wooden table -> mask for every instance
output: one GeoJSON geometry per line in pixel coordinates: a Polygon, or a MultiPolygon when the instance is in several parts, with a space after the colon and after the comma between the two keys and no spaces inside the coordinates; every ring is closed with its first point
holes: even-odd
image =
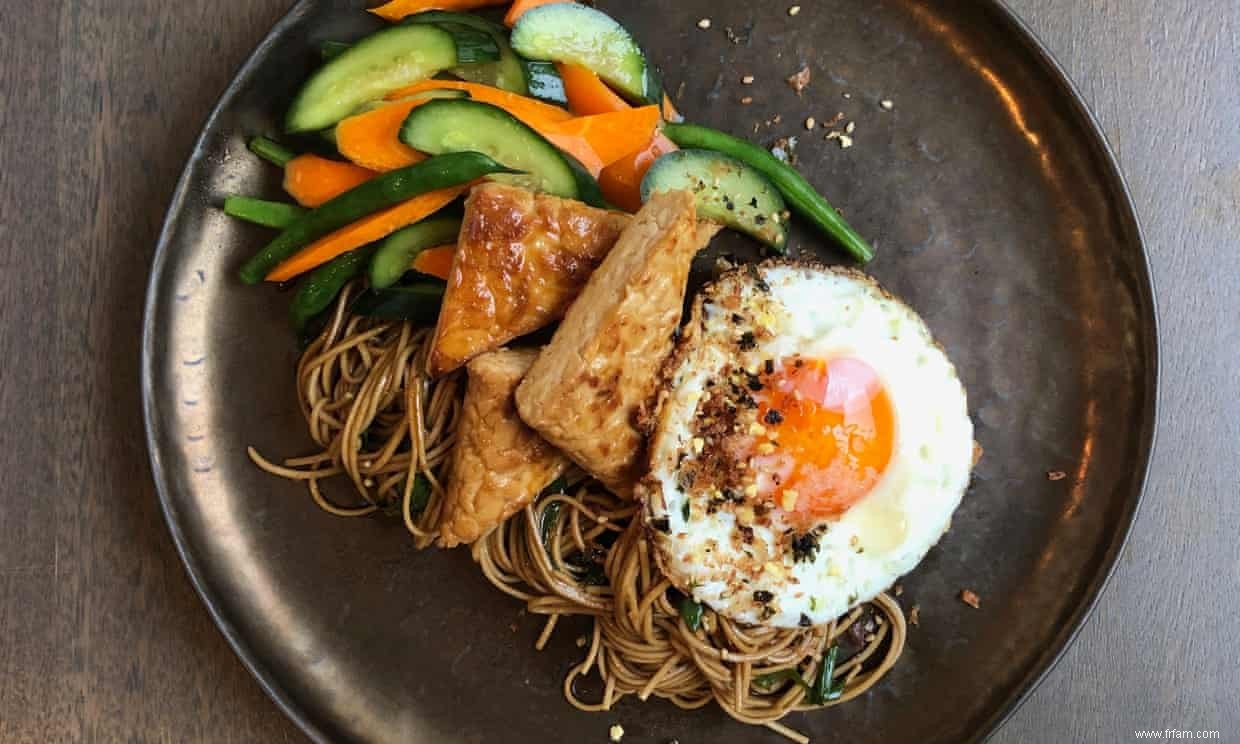
{"type": "MultiPolygon", "coordinates": [[[[0,513],[0,742],[208,741],[271,742],[302,740],[233,656],[190,587],[160,516],[147,465],[138,392],[138,348],[144,284],[159,225],[177,177],[209,109],[239,64],[288,5],[288,0],[218,3],[205,0],[81,0],[70,2],[0,4],[0,229],[4,254],[0,309],[0,418],[4,423],[0,513]]],[[[1015,0],[1013,4],[1058,55],[1097,113],[1125,169],[1147,231],[1159,298],[1163,337],[1162,418],[1149,493],[1131,542],[1098,611],[1047,682],[994,738],[995,742],[1132,741],[1135,729],[1221,730],[1222,741],[1240,741],[1240,613],[1231,607],[1240,569],[1240,324],[1231,303],[1240,299],[1240,4],[1229,0],[1015,0]]]]}

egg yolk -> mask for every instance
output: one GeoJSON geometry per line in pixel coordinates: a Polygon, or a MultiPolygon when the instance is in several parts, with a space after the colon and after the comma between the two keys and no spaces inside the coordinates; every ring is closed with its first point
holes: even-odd
{"type": "Polygon", "coordinates": [[[757,438],[757,454],[752,463],[757,474],[759,494],[784,510],[804,518],[824,518],[842,514],[870,491],[883,473],[892,455],[895,427],[893,408],[876,372],[864,361],[848,357],[825,360],[797,358],[783,360],[769,373],[762,376],[763,390],[757,397],[759,423],[767,432],[757,438]]]}

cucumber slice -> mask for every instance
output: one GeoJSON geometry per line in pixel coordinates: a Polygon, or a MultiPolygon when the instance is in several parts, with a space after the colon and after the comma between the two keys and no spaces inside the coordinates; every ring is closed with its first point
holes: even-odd
{"type": "Polygon", "coordinates": [[[597,182],[571,157],[562,152],[530,127],[496,106],[472,100],[435,100],[413,109],[403,124],[400,134],[400,140],[414,149],[433,155],[471,151],[487,154],[503,165],[522,172],[501,179],[562,197],[576,199],[600,206],[604,204],[597,182]]]}
{"type": "Polygon", "coordinates": [[[327,62],[304,84],[287,113],[285,127],[288,132],[304,132],[325,129],[352,114],[365,103],[379,99],[391,91],[420,81],[456,65],[464,58],[476,59],[485,55],[487,45],[494,51],[490,58],[496,58],[499,52],[488,36],[472,31],[454,34],[431,25],[408,25],[385,29],[367,37],[327,62]]]}
{"type": "Polygon", "coordinates": [[[554,64],[550,62],[524,60],[528,89],[530,96],[552,104],[566,107],[568,103],[564,82],[554,64]]]}
{"type": "MultiPolygon", "coordinates": [[[[448,89],[433,89],[418,92],[398,100],[405,101],[421,99],[434,99],[438,98],[461,99],[471,98],[467,91],[448,89]]],[[[365,103],[356,110],[353,114],[362,114],[397,102],[382,99],[365,103]]],[[[334,148],[337,144],[336,133],[336,127],[332,126],[319,132],[320,137],[334,148]]]]}
{"type": "Polygon", "coordinates": [[[782,254],[786,247],[788,220],[785,201],[776,188],[761,172],[731,157],[713,151],[688,149],[670,153],[656,160],[644,177],[641,188],[643,202],[656,192],[687,188],[695,194],[699,215],[717,221],[751,236],[769,246],[776,252],[782,254]]]}
{"type": "Polygon", "coordinates": [[[369,270],[370,285],[372,289],[384,289],[393,285],[409,270],[415,257],[425,249],[457,241],[462,220],[454,217],[439,217],[425,220],[397,231],[381,242],[370,263],[369,270]]]}
{"type": "Polygon", "coordinates": [[[564,62],[580,65],[593,71],[632,101],[644,104],[661,104],[662,88],[656,73],[631,35],[616,21],[601,11],[573,3],[557,3],[534,8],[522,15],[512,31],[511,44],[518,53],[531,60],[564,62]]]}
{"type": "Polygon", "coordinates": [[[522,62],[509,43],[507,30],[502,26],[486,19],[465,13],[432,10],[418,13],[408,17],[401,23],[412,24],[433,24],[444,29],[453,30],[467,29],[485,34],[494,42],[498,51],[498,60],[454,67],[447,72],[463,80],[488,85],[523,95],[528,93],[526,72],[522,62]]]}

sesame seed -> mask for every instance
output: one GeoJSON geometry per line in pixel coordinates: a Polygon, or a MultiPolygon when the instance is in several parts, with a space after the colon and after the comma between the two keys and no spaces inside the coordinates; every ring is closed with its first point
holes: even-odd
{"type": "Polygon", "coordinates": [[[776,449],[775,445],[769,442],[764,442],[757,447],[759,454],[766,455],[772,454],[776,449]]]}
{"type": "Polygon", "coordinates": [[[894,106],[894,102],[889,99],[884,99],[880,101],[880,107],[885,110],[889,111],[893,110],[894,106]]]}
{"type": "Polygon", "coordinates": [[[610,727],[609,732],[609,737],[612,742],[621,742],[625,732],[622,726],[617,724],[610,727]]]}
{"type": "Polygon", "coordinates": [[[751,484],[744,489],[744,493],[746,497],[752,498],[757,496],[758,492],[758,488],[756,484],[751,484]]]}
{"type": "Polygon", "coordinates": [[[751,436],[758,437],[762,436],[766,434],[766,428],[759,423],[753,422],[750,426],[748,432],[751,436]]]}
{"type": "Polygon", "coordinates": [[[797,5],[792,5],[788,10],[788,16],[794,16],[798,15],[801,10],[801,6],[797,5]]]}
{"type": "Polygon", "coordinates": [[[781,507],[786,511],[790,512],[795,510],[799,495],[797,491],[792,489],[787,489],[781,494],[780,499],[781,507]]]}
{"type": "Polygon", "coordinates": [[[740,103],[743,105],[748,105],[753,103],[753,98],[750,96],[745,96],[740,99],[740,103]]]}
{"type": "Polygon", "coordinates": [[[746,85],[750,85],[754,83],[755,77],[752,75],[746,75],[742,77],[742,84],[746,85]]]}
{"type": "Polygon", "coordinates": [[[839,139],[841,148],[845,149],[849,148],[853,146],[854,142],[852,137],[847,135],[842,135],[839,139]]]}
{"type": "Polygon", "coordinates": [[[588,642],[586,636],[579,636],[575,641],[577,648],[584,648],[588,642]]]}
{"type": "Polygon", "coordinates": [[[703,29],[709,29],[711,26],[711,20],[708,18],[703,18],[697,22],[698,28],[703,29]]]}
{"type": "Polygon", "coordinates": [[[845,99],[851,99],[852,95],[848,92],[845,92],[842,94],[845,99]]]}
{"type": "Polygon", "coordinates": [[[703,438],[699,437],[692,438],[691,444],[695,454],[699,454],[703,451],[705,442],[703,438]]]}
{"type": "Polygon", "coordinates": [[[849,121],[844,129],[847,134],[851,134],[856,130],[856,125],[854,121],[849,121]]]}
{"type": "Polygon", "coordinates": [[[804,125],[807,130],[811,130],[815,128],[816,124],[816,121],[814,117],[808,117],[805,121],[804,125]]]}
{"type": "Polygon", "coordinates": [[[824,138],[828,140],[838,139],[843,135],[838,131],[833,131],[828,132],[824,138]]]}

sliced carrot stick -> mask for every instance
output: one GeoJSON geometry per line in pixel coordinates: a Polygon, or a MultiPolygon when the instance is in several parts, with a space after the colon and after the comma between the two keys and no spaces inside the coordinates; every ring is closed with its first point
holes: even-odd
{"type": "Polygon", "coordinates": [[[652,164],[661,156],[679,148],[660,132],[656,132],[649,142],[640,149],[621,158],[604,169],[598,179],[602,192],[608,201],[630,212],[637,212],[641,206],[641,198],[640,189],[642,180],[652,164]]]}
{"type": "Polygon", "coordinates": [[[402,203],[371,215],[336,231],[312,243],[279,264],[265,277],[267,281],[283,282],[315,268],[342,254],[381,239],[401,228],[423,219],[447,205],[467,190],[471,183],[428,192],[402,203]]]}
{"type": "Polygon", "coordinates": [[[370,12],[390,21],[398,21],[410,15],[428,10],[468,11],[481,7],[506,4],[509,0],[391,0],[380,6],[368,10],[370,12]]]}
{"type": "Polygon", "coordinates": [[[518,19],[526,12],[542,5],[566,2],[571,2],[574,0],[515,0],[504,18],[504,22],[509,28],[513,27],[518,19]]]}
{"type": "Polygon", "coordinates": [[[405,119],[412,109],[430,99],[422,98],[395,102],[345,119],[336,126],[336,145],[341,154],[357,165],[377,171],[384,172],[415,164],[425,159],[425,155],[399,141],[399,133],[405,119]]]}
{"type": "Polygon", "coordinates": [[[449,280],[453,261],[457,246],[453,243],[424,250],[416,255],[412,265],[413,270],[445,280],[449,280]]]}
{"type": "Polygon", "coordinates": [[[300,205],[311,208],[317,207],[375,176],[375,172],[350,163],[327,159],[313,154],[305,154],[294,158],[285,165],[284,188],[300,205]]]}
{"type": "Polygon", "coordinates": [[[660,120],[659,107],[651,105],[594,115],[578,117],[552,126],[547,131],[555,134],[576,136],[585,140],[605,166],[610,164],[648,144],[653,136],[660,120]]]}
{"type": "Polygon", "coordinates": [[[600,157],[591,145],[590,141],[580,136],[569,134],[564,134],[544,128],[533,127],[545,138],[559,149],[575,158],[596,180],[606,164],[600,157]]]}
{"type": "Polygon", "coordinates": [[[596,73],[578,65],[558,63],[557,68],[563,81],[570,111],[578,116],[584,116],[626,110],[632,108],[626,101],[608,87],[596,73]]]}
{"type": "Polygon", "coordinates": [[[386,96],[387,100],[398,100],[424,91],[441,89],[460,90],[469,92],[471,99],[495,105],[507,111],[534,128],[544,123],[564,121],[573,117],[569,112],[547,103],[482,84],[449,80],[426,80],[393,92],[386,96]]]}

